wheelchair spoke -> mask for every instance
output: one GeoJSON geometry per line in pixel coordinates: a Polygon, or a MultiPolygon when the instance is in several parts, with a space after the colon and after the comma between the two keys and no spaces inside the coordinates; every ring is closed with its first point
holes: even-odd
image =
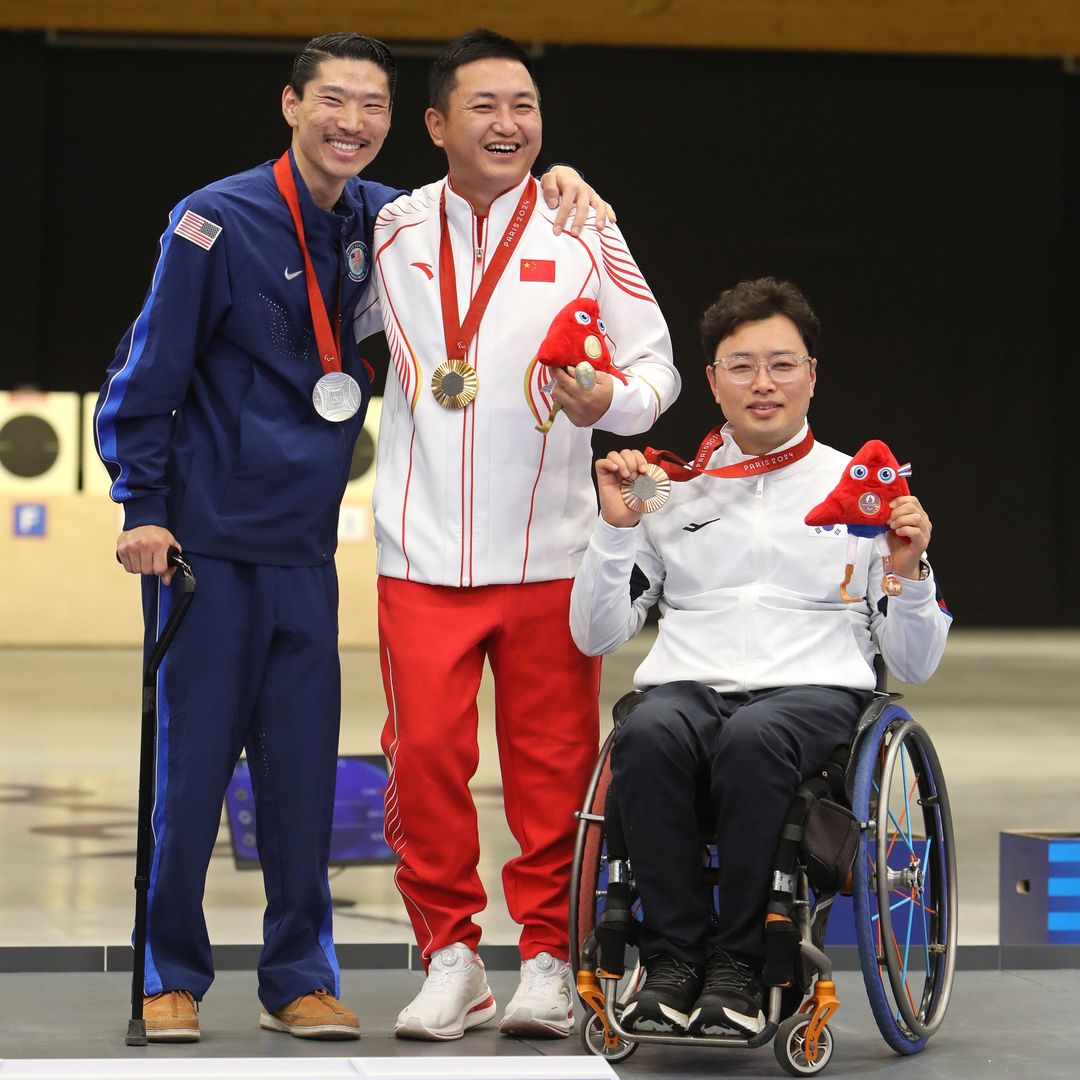
{"type": "Polygon", "coordinates": [[[906,962],[903,961],[900,954],[899,944],[894,937],[893,944],[898,960],[901,960],[902,970],[902,981],[913,1013],[917,1012],[911,991],[908,979],[907,968],[906,962]]]}
{"type": "MultiPolygon", "coordinates": [[[[925,969],[928,977],[932,975],[930,946],[931,940],[928,917],[928,913],[937,914],[932,909],[928,909],[925,904],[920,904],[923,933],[925,969]]],[[[926,841],[925,856],[925,871],[924,894],[935,895],[931,857],[932,849],[932,839],[928,836],[926,841]]]]}
{"type": "Polygon", "coordinates": [[[904,822],[909,819],[910,799],[918,784],[917,776],[908,790],[905,779],[905,806],[898,822],[891,808],[888,812],[888,816],[896,831],[891,839],[887,853],[891,854],[893,846],[895,846],[896,840],[902,836],[909,851],[914,855],[916,854],[913,844],[913,838],[909,824],[907,833],[904,832],[904,822]]]}

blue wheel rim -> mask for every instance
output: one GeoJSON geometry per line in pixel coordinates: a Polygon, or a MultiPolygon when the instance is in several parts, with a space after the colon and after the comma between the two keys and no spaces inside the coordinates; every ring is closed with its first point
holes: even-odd
{"type": "Polygon", "coordinates": [[[862,828],[853,876],[855,925],[865,984],[873,1016],[886,1042],[900,1054],[919,1052],[942,1019],[951,988],[955,950],[955,876],[947,798],[935,753],[926,734],[902,707],[889,704],[864,738],[858,756],[852,808],[861,822],[872,827],[862,828]],[[884,824],[884,836],[878,837],[877,820],[884,824]],[[882,782],[888,788],[882,800],[882,782]]]}

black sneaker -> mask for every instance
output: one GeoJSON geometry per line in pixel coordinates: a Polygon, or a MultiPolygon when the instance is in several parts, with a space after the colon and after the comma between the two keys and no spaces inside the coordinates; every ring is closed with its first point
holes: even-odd
{"type": "Polygon", "coordinates": [[[735,1035],[749,1037],[759,1034],[766,1024],[761,1005],[761,992],[760,973],[722,950],[716,949],[711,954],[707,962],[703,989],[689,1015],[688,1026],[689,1033],[694,1036],[714,1036],[735,1035]]]}
{"type": "Polygon", "coordinates": [[[621,1025],[628,1030],[646,1033],[671,1033],[685,1030],[688,1022],[688,1014],[701,992],[703,979],[701,967],[683,962],[664,954],[656,954],[646,961],[646,980],[642,989],[632,996],[622,1012],[621,1025]]]}

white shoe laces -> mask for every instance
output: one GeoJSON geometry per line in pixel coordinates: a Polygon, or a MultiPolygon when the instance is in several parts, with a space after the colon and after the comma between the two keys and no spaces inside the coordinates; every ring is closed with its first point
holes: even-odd
{"type": "Polygon", "coordinates": [[[421,994],[440,992],[467,975],[473,959],[451,946],[438,951],[432,958],[426,979],[421,990],[421,994]]]}

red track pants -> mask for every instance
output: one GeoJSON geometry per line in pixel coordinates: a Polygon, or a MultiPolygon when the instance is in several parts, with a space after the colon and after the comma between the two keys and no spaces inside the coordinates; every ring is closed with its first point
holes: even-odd
{"type": "Polygon", "coordinates": [[[381,667],[389,712],[381,743],[391,767],[386,799],[386,838],[400,859],[394,878],[403,897],[426,965],[431,953],[458,940],[475,949],[482,933],[473,916],[485,907],[486,897],[477,869],[480,854],[476,812],[468,786],[479,761],[477,696],[485,656],[491,665],[495,688],[495,723],[507,822],[522,852],[503,867],[503,889],[511,917],[523,927],[519,943],[523,960],[545,950],[565,960],[568,954],[567,908],[575,819],[598,754],[599,658],[584,657],[572,641],[567,620],[571,580],[464,588],[433,586],[380,576],[378,584],[381,667]]]}

